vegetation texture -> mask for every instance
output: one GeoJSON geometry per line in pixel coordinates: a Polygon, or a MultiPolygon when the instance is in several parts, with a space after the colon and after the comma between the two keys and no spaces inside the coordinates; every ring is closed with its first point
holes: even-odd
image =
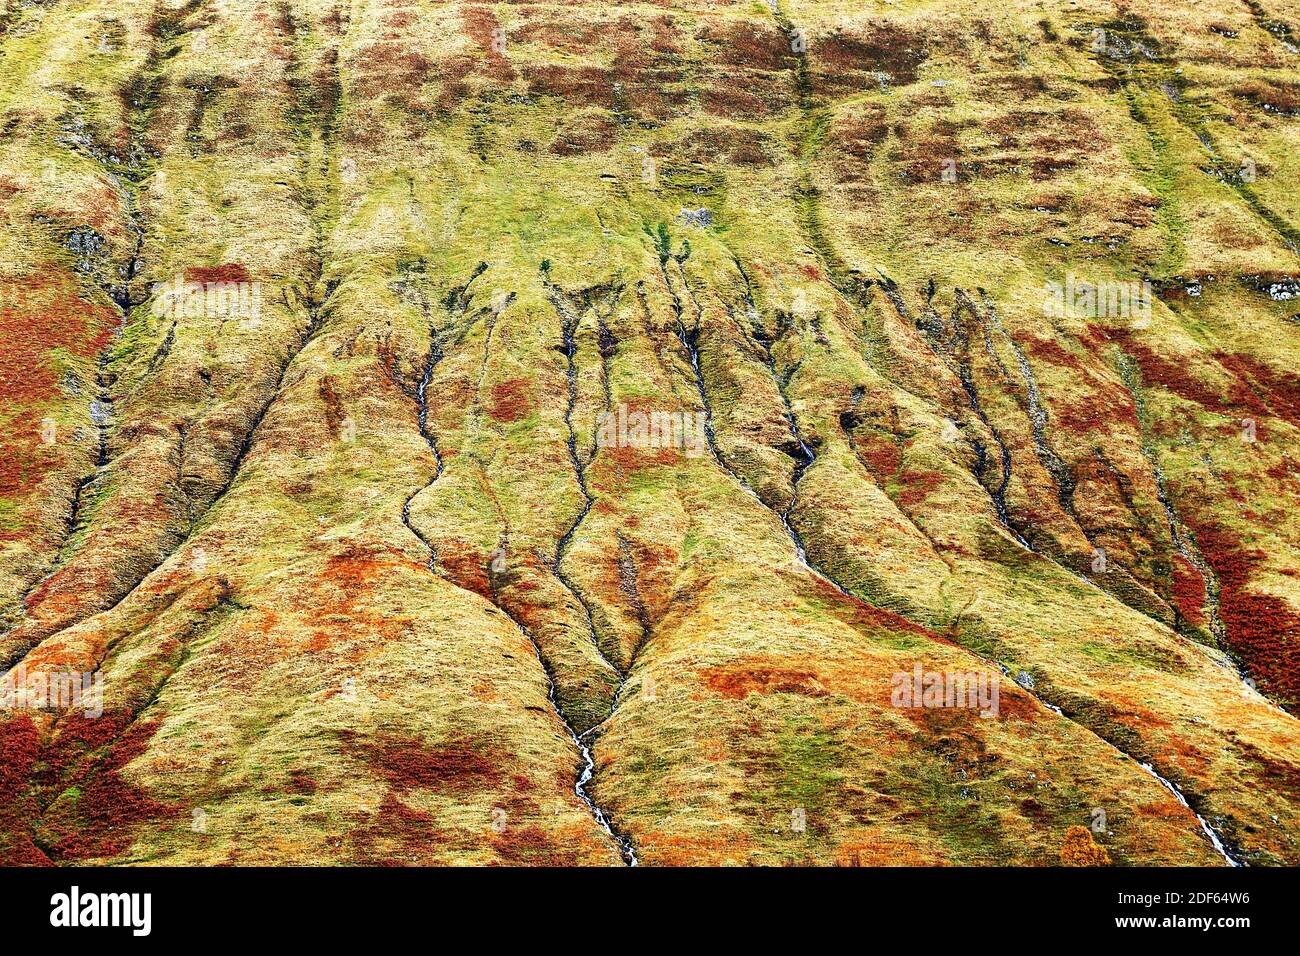
{"type": "Polygon", "coordinates": [[[643,3],[374,0],[0,0],[0,675],[24,687],[94,675],[100,706],[13,698],[0,713],[0,864],[1279,865],[1300,863],[1300,134],[1300,18],[1285,0],[657,0],[643,3]],[[996,713],[896,697],[911,674],[972,675],[998,689],[996,713]]]}

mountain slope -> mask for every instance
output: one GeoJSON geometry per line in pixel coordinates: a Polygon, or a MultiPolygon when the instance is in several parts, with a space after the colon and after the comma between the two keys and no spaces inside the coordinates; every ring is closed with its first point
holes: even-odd
{"type": "Polygon", "coordinates": [[[1298,324],[1300,25],[1280,3],[1215,0],[1171,14],[1155,3],[747,2],[497,4],[56,0],[13,7],[0,23],[0,319],[5,428],[0,547],[0,667],[27,684],[49,674],[100,675],[103,710],[23,704],[0,711],[0,861],[7,863],[821,864],[1055,864],[1080,825],[1117,865],[1295,864],[1300,858],[1300,590],[1298,324]],[[996,716],[971,707],[900,706],[898,676],[920,672],[997,681],[996,716]]]}

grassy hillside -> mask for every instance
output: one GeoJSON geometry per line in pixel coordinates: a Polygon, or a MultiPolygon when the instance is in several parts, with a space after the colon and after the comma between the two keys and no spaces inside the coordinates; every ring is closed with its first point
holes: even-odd
{"type": "Polygon", "coordinates": [[[1300,189],[1300,18],[1281,0],[1006,0],[666,0],[636,4],[197,0],[9,0],[0,18],[0,663],[11,684],[73,673],[102,680],[102,710],[12,699],[0,712],[0,863],[339,864],[1296,865],[1300,856],[1300,189]],[[900,674],[970,674],[998,690],[996,712],[899,702],[900,674]]]}

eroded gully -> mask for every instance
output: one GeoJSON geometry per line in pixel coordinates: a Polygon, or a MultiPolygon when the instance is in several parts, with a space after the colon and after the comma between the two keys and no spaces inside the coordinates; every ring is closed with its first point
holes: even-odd
{"type": "MultiPolygon", "coordinates": [[[[1002,523],[1026,549],[1032,550],[1026,540],[1011,525],[1005,503],[1005,493],[1011,474],[1010,452],[995,431],[991,427],[978,402],[978,396],[973,394],[973,382],[959,374],[959,379],[972,405],[972,410],[992,432],[1001,452],[1003,480],[996,493],[990,492],[1002,523]]],[[[800,95],[800,108],[807,120],[812,114],[811,88],[807,82],[807,52],[800,52],[796,54],[798,62],[800,95]]],[[[1214,847],[1231,867],[1242,865],[1226,848],[1220,835],[1196,811],[1192,810],[1198,822],[1214,847]]],[[[1088,732],[1130,760],[1135,759],[1093,729],[1064,714],[1060,708],[1045,701],[1028,688],[1023,688],[1039,703],[1088,732]]],[[[1149,768],[1143,767],[1146,771],[1153,774],[1185,806],[1191,808],[1185,797],[1176,786],[1149,768]]],[[[778,19],[784,31],[793,36],[795,27],[786,15],[778,9],[778,19]]],[[[828,243],[817,244],[814,240],[814,247],[818,249],[824,262],[829,268],[833,265],[826,255],[828,243]]],[[[698,358],[693,355],[693,365],[697,371],[697,383],[702,390],[703,381],[698,372],[698,358]]],[[[717,451],[710,432],[710,446],[717,458],[717,451]]],[[[808,156],[800,156],[806,167],[808,156]]],[[[893,301],[895,308],[899,307],[901,301],[893,301]]],[[[1001,670],[1006,671],[1005,665],[996,664],[1001,670]]],[[[884,285],[886,292],[891,292],[889,285],[884,285]]],[[[835,586],[844,593],[849,594],[837,584],[835,586]]],[[[970,651],[976,658],[981,656],[970,651]]],[[[683,345],[687,344],[683,335],[683,345]]],[[[838,270],[831,268],[833,274],[838,270]]],[[[986,659],[986,663],[994,664],[986,659]]]]}
{"type": "MultiPolygon", "coordinates": [[[[567,446],[583,501],[582,507],[571,525],[557,542],[553,572],[582,608],[593,645],[602,661],[618,675],[619,683],[614,693],[609,713],[601,723],[579,735],[560,712],[555,696],[555,682],[548,669],[551,702],[583,759],[583,769],[575,785],[576,794],[587,805],[597,822],[615,842],[625,863],[631,867],[640,864],[630,837],[616,830],[604,809],[598,805],[586,789],[595,771],[594,757],[585,739],[612,717],[630,671],[622,671],[609,660],[600,647],[589,605],[562,569],[563,558],[576,532],[591,510],[594,500],[586,482],[586,475],[577,452],[577,436],[572,417],[577,401],[576,331],[581,315],[564,301],[552,287],[552,303],[561,321],[563,350],[566,357],[567,398],[565,421],[568,432],[567,446]]],[[[534,639],[533,646],[542,662],[540,649],[534,639]]]]}
{"type": "MultiPolygon", "coordinates": [[[[552,711],[580,756],[581,767],[574,781],[574,792],[600,828],[614,844],[621,860],[629,866],[638,866],[639,860],[630,838],[612,825],[610,816],[589,792],[588,786],[595,774],[595,762],[591,749],[565,716],[558,702],[555,676],[532,632],[502,604],[497,593],[495,579],[490,576],[493,603],[510,621],[531,647],[547,681],[547,698],[552,711]]],[[[560,541],[553,571],[583,608],[595,643],[595,632],[589,608],[558,569],[564,548],[593,504],[576,453],[576,436],[570,419],[576,400],[575,335],[576,321],[571,325],[561,316],[564,327],[564,343],[568,366],[569,395],[565,418],[569,429],[569,451],[577,473],[584,504],[578,517],[560,541]]],[[[403,504],[402,522],[429,550],[428,570],[436,574],[437,548],[410,521],[411,502],[442,476],[443,460],[434,436],[428,430],[427,422],[429,411],[427,391],[434,369],[442,357],[441,349],[431,328],[431,347],[417,395],[419,432],[435,457],[436,471],[433,479],[410,496],[403,504]]],[[[468,283],[461,291],[459,299],[462,304],[469,287],[468,283]]]]}

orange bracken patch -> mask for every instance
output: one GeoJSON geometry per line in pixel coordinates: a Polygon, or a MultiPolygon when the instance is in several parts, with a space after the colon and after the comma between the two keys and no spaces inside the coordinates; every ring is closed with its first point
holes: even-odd
{"type": "Polygon", "coordinates": [[[536,407],[536,399],[530,386],[530,380],[525,378],[516,378],[493,386],[491,405],[488,413],[494,420],[504,422],[513,422],[521,420],[533,412],[536,407]]]}
{"type": "Polygon", "coordinates": [[[743,664],[724,667],[708,668],[700,673],[700,681],[712,691],[730,699],[742,699],[752,694],[790,693],[808,697],[824,697],[829,693],[815,672],[801,669],[743,664]]]}

